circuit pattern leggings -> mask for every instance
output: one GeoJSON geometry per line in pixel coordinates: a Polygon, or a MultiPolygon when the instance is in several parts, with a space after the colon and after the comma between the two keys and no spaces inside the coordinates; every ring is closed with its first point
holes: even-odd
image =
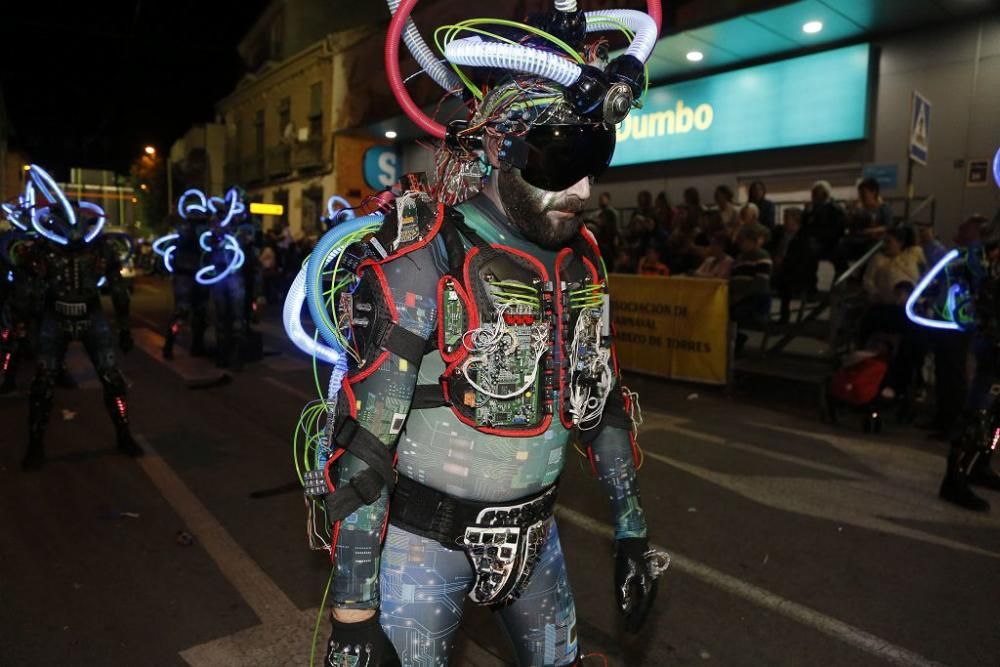
{"type": "MultiPolygon", "coordinates": [[[[445,548],[437,542],[408,532],[390,524],[383,551],[380,578],[381,600],[381,625],[393,644],[404,667],[433,667],[449,665],[448,660],[462,616],[463,606],[474,579],[472,567],[464,552],[445,548]]],[[[537,667],[572,664],[576,657],[577,645],[575,609],[555,520],[550,518],[549,534],[543,551],[527,588],[518,600],[497,612],[497,618],[516,651],[518,663],[521,667],[537,667]]]]}

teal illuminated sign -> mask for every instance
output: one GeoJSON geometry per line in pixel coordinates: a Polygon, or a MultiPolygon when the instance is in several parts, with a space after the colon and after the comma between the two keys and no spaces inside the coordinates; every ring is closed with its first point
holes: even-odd
{"type": "Polygon", "coordinates": [[[641,110],[634,111],[617,127],[617,146],[611,165],[616,166],[712,155],[862,139],[866,136],[870,47],[865,44],[830,51],[650,89],[641,110]]]}

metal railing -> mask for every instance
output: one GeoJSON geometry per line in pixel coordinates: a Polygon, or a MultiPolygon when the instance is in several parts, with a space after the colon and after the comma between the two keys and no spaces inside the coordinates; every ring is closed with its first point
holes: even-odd
{"type": "Polygon", "coordinates": [[[269,148],[267,154],[267,176],[273,176],[282,175],[290,173],[292,169],[291,162],[291,145],[279,145],[269,148]]]}
{"type": "Polygon", "coordinates": [[[302,142],[297,142],[293,145],[292,152],[292,166],[298,169],[308,169],[322,166],[324,164],[323,147],[323,140],[320,138],[315,138],[302,142]]]}
{"type": "MultiPolygon", "coordinates": [[[[879,240],[843,272],[836,277],[830,288],[817,304],[796,321],[774,345],[764,350],[765,354],[780,353],[794,340],[803,334],[810,323],[817,320],[843,296],[845,286],[848,280],[864,268],[875,254],[881,251],[885,240],[879,240]]],[[[917,207],[912,209],[906,222],[910,223],[922,213],[929,208],[933,219],[935,205],[934,195],[923,199],[917,207]]],[[[836,347],[834,339],[837,331],[830,330],[828,338],[830,352],[834,351],[836,347]]]]}

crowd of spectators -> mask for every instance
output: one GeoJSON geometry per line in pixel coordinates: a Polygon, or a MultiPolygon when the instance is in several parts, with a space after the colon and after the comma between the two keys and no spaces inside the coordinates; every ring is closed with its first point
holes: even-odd
{"type": "MultiPolygon", "coordinates": [[[[672,206],[664,192],[654,198],[648,190],[638,193],[636,205],[626,220],[612,205],[610,193],[600,195],[598,211],[586,220],[613,272],[729,280],[730,284],[730,316],[738,328],[737,353],[746,340],[744,329],[754,324],[788,324],[792,318],[792,302],[808,303],[816,298],[820,262],[829,262],[835,275],[863,302],[851,331],[855,349],[890,350],[892,361],[882,389],[883,398],[899,397],[920,384],[920,370],[928,352],[934,353],[939,398],[933,426],[945,430],[960,410],[949,398],[962,395],[962,356],[960,336],[942,336],[918,328],[905,316],[905,303],[923,275],[947,253],[947,247],[935,237],[932,225],[911,225],[895,218],[876,181],[868,178],[857,184],[857,200],[849,204],[835,200],[830,182],[820,180],[812,185],[809,202],[802,206],[785,204],[780,210],[768,197],[764,182],[751,183],[746,203],[737,204],[732,189],[722,184],[713,191],[714,207],[703,206],[697,188],[685,189],[682,202],[672,206]],[[781,304],[772,316],[772,301],[781,304]]],[[[960,246],[974,242],[982,219],[974,217],[960,226],[953,243],[960,246]]]]}

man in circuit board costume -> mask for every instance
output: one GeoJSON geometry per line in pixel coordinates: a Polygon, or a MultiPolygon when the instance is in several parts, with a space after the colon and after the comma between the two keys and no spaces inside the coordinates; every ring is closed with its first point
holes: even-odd
{"type": "Polygon", "coordinates": [[[130,435],[126,383],[115,363],[113,332],[100,304],[100,289],[105,283],[110,291],[118,327],[118,345],[124,353],[134,347],[129,327],[129,292],[120,274],[121,262],[119,254],[101,233],[105,220],[103,210],[86,202],[72,205],[48,174],[33,164],[28,173],[33,191],[31,217],[33,229],[39,235],[17,259],[18,271],[25,274],[26,280],[17,282],[17,288],[37,289],[39,317],[33,325],[37,354],[37,371],[31,386],[29,401],[29,442],[22,466],[25,470],[39,469],[45,462],[44,439],[53,401],[53,387],[57,379],[61,359],[69,343],[77,339],[83,344],[103,386],[105,404],[115,427],[118,449],[128,455],[137,456],[143,453],[130,435]]]}
{"type": "MultiPolygon", "coordinates": [[[[584,230],[579,214],[590,192],[590,179],[606,169],[614,148],[614,128],[643,91],[643,60],[630,52],[601,70],[586,65],[572,71],[563,84],[511,66],[489,74],[488,92],[470,122],[431,132],[447,139],[441,160],[447,165],[437,197],[462,202],[452,208],[415,190],[382,202],[387,215],[368,229],[363,218],[333,228],[318,244],[286,302],[286,327],[306,299],[324,337],[348,351],[353,363],[333,372],[346,374],[322,444],[303,478],[308,498],[320,502],[331,529],[333,631],[327,647],[326,665],[447,665],[465,596],[496,611],[522,665],[571,665],[579,662],[573,601],[553,514],[558,480],[571,438],[578,438],[610,500],[615,515],[615,593],[628,630],[639,631],[656,595],[656,580],[669,558],[650,549],[638,490],[629,396],[620,388],[612,350],[605,273],[593,238],[584,230]],[[466,190],[465,178],[482,160],[491,166],[482,184],[466,190]],[[350,245],[336,246],[354,230],[350,245]]],[[[655,41],[657,22],[640,12],[618,11],[610,23],[575,10],[575,3],[561,3],[564,9],[540,18],[539,25],[581,50],[586,33],[624,24],[638,34],[634,43],[655,41]]],[[[387,45],[396,43],[414,1],[404,0],[391,24],[387,45]]],[[[549,55],[522,44],[510,56],[518,62],[545,60],[549,55]]],[[[386,49],[390,80],[399,81],[394,54],[386,49]]],[[[300,333],[296,343],[311,349],[300,333]]]]}

